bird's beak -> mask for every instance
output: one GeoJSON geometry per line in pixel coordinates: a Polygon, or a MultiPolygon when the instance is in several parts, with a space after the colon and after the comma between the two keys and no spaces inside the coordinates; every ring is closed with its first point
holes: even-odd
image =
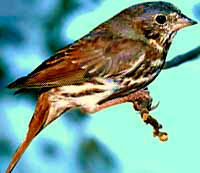
{"type": "Polygon", "coordinates": [[[173,28],[173,31],[177,31],[185,27],[197,24],[197,22],[182,14],[181,14],[179,18],[177,19],[176,23],[173,28]]]}

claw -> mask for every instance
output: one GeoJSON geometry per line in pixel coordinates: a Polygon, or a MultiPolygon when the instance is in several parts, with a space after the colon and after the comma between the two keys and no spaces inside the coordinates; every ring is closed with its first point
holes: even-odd
{"type": "Polygon", "coordinates": [[[160,103],[160,101],[157,101],[157,102],[151,105],[151,111],[155,110],[159,105],[160,103]]]}
{"type": "Polygon", "coordinates": [[[134,109],[140,113],[141,117],[145,123],[151,125],[153,128],[153,136],[156,137],[157,137],[161,140],[159,141],[163,141],[163,142],[168,140],[168,134],[165,132],[160,131],[160,130],[162,127],[162,125],[153,117],[148,113],[153,110],[154,110],[158,107],[160,102],[158,101],[156,104],[152,105],[152,103],[153,99],[151,97],[149,92],[145,92],[149,90],[142,89],[137,98],[138,99],[132,100],[132,101],[134,109]]]}

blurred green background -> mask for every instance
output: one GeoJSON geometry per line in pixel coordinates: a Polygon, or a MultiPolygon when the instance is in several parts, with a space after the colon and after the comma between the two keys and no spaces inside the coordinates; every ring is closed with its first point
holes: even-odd
{"type": "MultiPolygon", "coordinates": [[[[200,118],[199,114],[200,82],[200,60],[198,59],[171,69],[163,71],[155,81],[149,87],[155,102],[160,101],[160,105],[152,114],[163,124],[164,128],[169,134],[169,141],[163,144],[157,139],[152,137],[152,129],[141,121],[137,112],[133,111],[131,104],[124,104],[107,109],[90,116],[84,115],[77,111],[66,113],[59,119],[42,131],[30,145],[13,172],[28,173],[44,172],[77,173],[155,173],[200,172],[199,163],[200,152],[199,148],[200,144],[199,134],[200,130],[199,122],[200,118]]],[[[52,55],[59,49],[79,38],[96,26],[121,10],[133,4],[144,1],[122,0],[35,0],[30,1],[24,0],[0,0],[0,69],[0,104],[1,109],[0,116],[0,172],[4,172],[14,152],[25,136],[28,124],[34,110],[36,99],[35,95],[27,93],[15,96],[12,91],[4,87],[17,78],[28,74],[43,61],[52,55]]],[[[178,32],[168,55],[168,60],[180,54],[186,53],[200,45],[200,24],[178,32]]],[[[200,20],[200,4],[198,0],[187,1],[171,0],[171,2],[177,6],[188,16],[196,20],[200,20]]]]}

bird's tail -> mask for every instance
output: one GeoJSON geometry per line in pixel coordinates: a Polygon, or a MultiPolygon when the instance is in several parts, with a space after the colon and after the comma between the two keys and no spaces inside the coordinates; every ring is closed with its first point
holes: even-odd
{"type": "Polygon", "coordinates": [[[50,105],[50,104],[48,100],[48,94],[46,91],[39,96],[38,101],[36,105],[35,111],[33,116],[30,122],[29,126],[28,131],[25,138],[13,156],[8,167],[6,171],[6,173],[11,173],[11,172],[19,160],[26,149],[37,134],[44,128],[44,124],[45,124],[49,113],[50,105]]]}

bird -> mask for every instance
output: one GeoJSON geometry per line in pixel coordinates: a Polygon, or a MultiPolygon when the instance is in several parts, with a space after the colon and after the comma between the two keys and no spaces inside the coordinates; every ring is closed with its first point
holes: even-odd
{"type": "Polygon", "coordinates": [[[13,89],[18,89],[16,93],[22,92],[25,90],[38,90],[38,98],[32,118],[25,138],[14,154],[5,173],[10,173],[13,169],[33,139],[48,125],[59,117],[65,112],[75,109],[79,109],[85,113],[94,113],[110,106],[122,103],[129,101],[129,96],[144,90],[158,75],[161,71],[165,63],[167,54],[175,34],[181,29],[198,23],[182,13],[180,9],[168,2],[160,1],[152,1],[133,5],[123,10],[98,26],[81,38],[73,43],[61,49],[54,55],[45,61],[29,74],[16,80],[6,87],[13,89]]]}

